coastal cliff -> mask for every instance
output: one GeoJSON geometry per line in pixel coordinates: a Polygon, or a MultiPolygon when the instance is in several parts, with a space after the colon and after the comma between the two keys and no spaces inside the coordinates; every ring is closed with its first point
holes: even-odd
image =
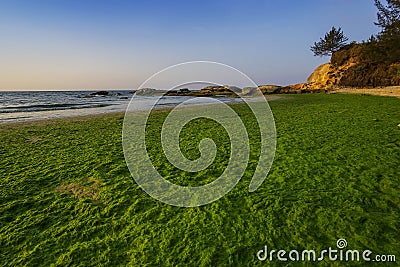
{"type": "Polygon", "coordinates": [[[361,88],[370,88],[392,86],[400,86],[400,62],[399,58],[400,44],[396,47],[390,50],[378,42],[371,42],[358,44],[354,43],[348,45],[336,52],[332,54],[330,62],[318,66],[308,78],[306,83],[297,84],[288,86],[294,90],[308,91],[319,90],[323,89],[328,90],[345,87],[361,88]]]}

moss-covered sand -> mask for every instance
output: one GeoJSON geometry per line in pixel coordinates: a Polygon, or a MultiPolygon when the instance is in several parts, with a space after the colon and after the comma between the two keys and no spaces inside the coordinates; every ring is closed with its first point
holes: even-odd
{"type": "MultiPolygon", "coordinates": [[[[0,265],[20,266],[51,265],[79,265],[186,266],[241,266],[268,265],[257,260],[256,253],[267,244],[272,249],[324,249],[336,246],[336,239],[346,238],[349,249],[369,249],[378,254],[396,254],[400,259],[400,127],[400,102],[397,98],[351,95],[295,95],[270,102],[276,121],[278,141],[276,157],[269,175],[261,187],[254,193],[248,193],[248,185],[257,160],[258,131],[254,119],[244,105],[234,104],[233,108],[245,118],[252,145],[251,159],[245,176],[233,190],[221,199],[211,204],[196,208],[179,208],[166,205],[151,198],[134,183],[125,164],[121,142],[123,115],[119,114],[0,126],[0,265]]],[[[219,148],[215,164],[202,175],[186,175],[200,184],[211,180],[223,170],[229,149],[229,141],[222,128],[207,120],[197,120],[183,128],[186,133],[192,133],[193,138],[182,137],[182,145],[188,157],[196,158],[199,138],[217,136],[216,142],[219,148]]],[[[193,183],[179,177],[185,175],[169,165],[160,153],[159,138],[149,136],[149,146],[154,163],[164,175],[168,175],[178,183],[193,183]]],[[[157,133],[166,112],[156,112],[149,123],[148,133],[157,133]]],[[[339,265],[344,263],[326,261],[326,265],[339,265]]],[[[271,265],[280,265],[275,261],[271,265]]]]}

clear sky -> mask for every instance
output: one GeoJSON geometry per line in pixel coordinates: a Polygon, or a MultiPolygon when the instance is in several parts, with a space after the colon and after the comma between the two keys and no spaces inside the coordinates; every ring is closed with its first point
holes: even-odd
{"type": "Polygon", "coordinates": [[[300,1],[264,0],[146,0],[140,1],[104,0],[1,0],[0,7],[0,90],[126,89],[136,88],[150,76],[168,66],[187,61],[200,60],[215,61],[230,65],[244,72],[258,84],[273,84],[286,85],[305,81],[314,68],[330,59],[314,57],[309,47],[334,26],[341,27],[350,40],[363,41],[380,30],[372,23],[376,20],[376,10],[372,0],[304,0],[300,1]]]}

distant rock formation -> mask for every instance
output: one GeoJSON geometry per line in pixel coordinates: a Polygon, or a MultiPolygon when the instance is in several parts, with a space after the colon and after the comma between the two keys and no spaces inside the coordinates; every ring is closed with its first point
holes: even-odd
{"type": "Polygon", "coordinates": [[[262,86],[258,86],[259,90],[264,94],[271,94],[278,93],[280,88],[282,88],[282,86],[272,85],[260,85],[262,86]]]}
{"type": "Polygon", "coordinates": [[[240,94],[241,92],[242,94],[242,88],[240,88],[236,86],[225,86],[229,91],[240,94]]]}
{"type": "Polygon", "coordinates": [[[141,88],[143,89],[136,90],[136,92],[135,94],[139,96],[150,96],[161,95],[165,92],[164,91],[158,90],[151,88],[141,88]]]}
{"type": "Polygon", "coordinates": [[[229,90],[228,86],[220,86],[214,85],[216,86],[207,86],[203,88],[200,90],[201,92],[218,93],[229,93],[233,92],[229,90]]]}
{"type": "Polygon", "coordinates": [[[224,86],[215,85],[207,86],[198,90],[191,90],[184,88],[177,90],[172,90],[168,91],[149,88],[140,89],[136,91],[136,94],[142,96],[157,96],[161,95],[170,96],[182,96],[205,97],[216,97],[220,96],[231,97],[255,97],[260,95],[281,94],[296,94],[320,92],[327,92],[319,85],[324,83],[324,78],[320,78],[326,76],[326,67],[318,69],[309,79],[310,84],[306,83],[286,86],[270,85],[261,85],[257,87],[249,87],[241,88],[234,86],[222,85],[224,86]],[[310,89],[311,85],[315,86],[315,89],[310,89]]]}
{"type": "Polygon", "coordinates": [[[245,96],[251,96],[257,94],[257,92],[260,92],[257,89],[257,87],[246,87],[242,89],[242,95],[245,96]]]}
{"type": "Polygon", "coordinates": [[[200,92],[202,94],[206,94],[216,96],[220,95],[221,96],[233,96],[234,98],[238,94],[242,92],[242,89],[238,87],[234,86],[226,86],[228,85],[221,86],[213,85],[211,86],[207,86],[201,89],[200,92]]]}
{"type": "Polygon", "coordinates": [[[190,93],[190,90],[187,88],[181,88],[183,89],[179,89],[179,93],[185,94],[190,93]]]}
{"type": "Polygon", "coordinates": [[[267,94],[261,90],[260,91],[260,87],[246,87],[242,89],[242,91],[241,96],[252,97],[261,96],[259,95],[267,94]]]}
{"type": "Polygon", "coordinates": [[[166,96],[187,96],[191,95],[192,92],[187,88],[182,88],[178,90],[170,90],[165,93],[166,96]]]}

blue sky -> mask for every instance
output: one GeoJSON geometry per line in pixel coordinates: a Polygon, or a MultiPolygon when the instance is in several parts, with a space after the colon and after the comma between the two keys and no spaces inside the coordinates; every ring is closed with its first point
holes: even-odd
{"type": "Polygon", "coordinates": [[[0,4],[0,90],[21,90],[112,89],[136,88],[150,76],[166,67],[187,61],[200,60],[215,61],[230,65],[245,73],[258,84],[292,84],[305,81],[314,68],[320,64],[329,61],[329,58],[314,57],[309,47],[334,26],[341,27],[350,40],[361,41],[380,30],[372,23],[376,20],[376,10],[372,0],[307,0],[301,1],[257,0],[244,1],[210,0],[201,1],[185,0],[114,1],[84,0],[46,0],[28,1],[2,0],[0,4]]]}

